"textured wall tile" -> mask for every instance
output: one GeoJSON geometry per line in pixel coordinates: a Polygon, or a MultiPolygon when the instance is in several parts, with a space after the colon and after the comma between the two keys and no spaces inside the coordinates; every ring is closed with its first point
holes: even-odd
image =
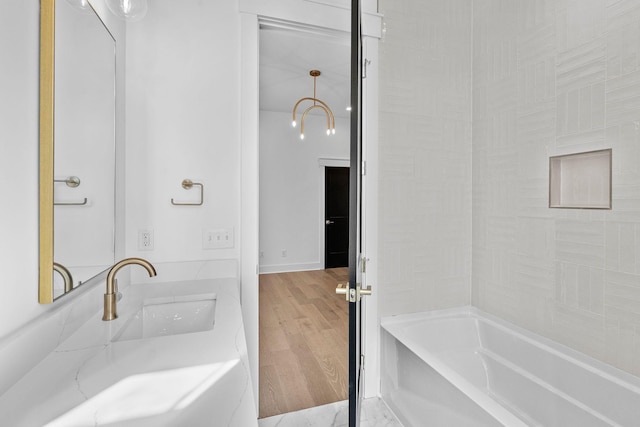
{"type": "Polygon", "coordinates": [[[640,286],[638,275],[612,271],[605,271],[605,304],[608,312],[607,315],[620,320],[629,320],[640,323],[640,286]]]}
{"type": "MultiPolygon", "coordinates": [[[[613,169],[614,179],[618,185],[628,187],[640,184],[637,178],[640,158],[640,123],[632,122],[623,122],[616,126],[611,126],[607,128],[606,136],[608,144],[614,149],[620,148],[625,150],[625,156],[613,156],[613,169]]],[[[618,194],[617,197],[626,197],[628,194],[618,194]]]]}
{"type": "Polygon", "coordinates": [[[380,243],[381,313],[385,315],[472,303],[488,311],[631,372],[640,375],[640,42],[640,3],[636,0],[501,0],[433,2],[383,0],[379,6],[387,24],[387,38],[381,46],[380,123],[380,243]],[[548,156],[613,147],[613,210],[607,211],[548,209],[548,156]]]}
{"type": "Polygon", "coordinates": [[[555,15],[555,4],[553,0],[529,0],[527,1],[522,1],[517,10],[518,20],[518,27],[526,31],[530,31],[548,25],[549,22],[553,22],[555,15]]]}
{"type": "MultiPolygon", "coordinates": [[[[566,148],[570,149],[573,152],[577,152],[588,151],[598,149],[604,147],[605,137],[605,130],[600,129],[579,133],[571,134],[564,136],[556,136],[556,143],[557,147],[565,149],[566,148]]],[[[576,118],[578,117],[576,113],[576,118]]]]}
{"type": "Polygon", "coordinates": [[[625,122],[640,123],[640,71],[634,71],[629,73],[612,78],[607,81],[607,125],[610,126],[620,124],[625,122]]]}
{"type": "Polygon", "coordinates": [[[558,92],[566,92],[570,91],[591,85],[600,83],[605,79],[606,67],[605,53],[606,49],[606,39],[601,37],[582,45],[579,45],[573,48],[557,54],[556,84],[558,92]]]}
{"type": "Polygon", "coordinates": [[[636,225],[631,223],[620,224],[619,247],[619,258],[620,262],[619,267],[619,272],[630,273],[637,273],[636,264],[636,256],[635,251],[636,249],[635,232],[636,225]]]}
{"type": "MultiPolygon", "coordinates": [[[[556,48],[556,29],[553,17],[547,17],[546,21],[542,21],[537,25],[529,29],[520,27],[518,32],[517,51],[517,60],[519,66],[525,63],[535,63],[550,56],[555,60],[556,48]]],[[[524,4],[520,9],[522,11],[527,8],[524,4]]]]}
{"type": "Polygon", "coordinates": [[[505,2],[489,0],[474,8],[473,141],[472,302],[480,307],[635,373],[639,373],[639,334],[640,242],[640,77],[640,9],[638,1],[575,0],[517,1],[518,27],[506,23],[505,2]],[[613,211],[560,210],[548,208],[548,156],[556,154],[613,147],[613,211]],[[509,54],[515,41],[516,66],[513,70],[509,54]],[[613,349],[627,353],[624,357],[616,355],[613,349]]]}
{"type": "MultiPolygon", "coordinates": [[[[523,61],[519,61],[518,76],[519,81],[518,98],[519,103],[524,106],[546,101],[555,97],[555,57],[551,56],[543,56],[527,62],[523,61]]],[[[543,55],[548,55],[549,49],[545,46],[543,50],[543,55]]]]}
{"type": "Polygon", "coordinates": [[[553,311],[551,324],[545,333],[554,339],[569,346],[603,360],[605,352],[605,332],[604,324],[601,316],[572,306],[560,305],[556,305],[553,311]]]}
{"type": "Polygon", "coordinates": [[[615,31],[626,27],[629,25],[637,25],[640,20],[640,4],[635,0],[608,0],[607,5],[607,31],[615,31]]]}
{"type": "Polygon", "coordinates": [[[380,49],[380,148],[379,237],[380,247],[379,283],[381,315],[395,314],[469,304],[471,280],[471,101],[471,0],[455,0],[444,2],[404,2],[382,1],[379,8],[385,16],[387,32],[380,49]]]}
{"type": "Polygon", "coordinates": [[[558,47],[560,51],[571,49],[589,42],[602,36],[606,29],[606,0],[559,0],[557,3],[558,19],[558,47]]]}
{"type": "Polygon", "coordinates": [[[605,267],[607,270],[616,271],[620,269],[620,255],[619,251],[620,231],[620,227],[618,223],[608,222],[605,225],[605,267]]]}

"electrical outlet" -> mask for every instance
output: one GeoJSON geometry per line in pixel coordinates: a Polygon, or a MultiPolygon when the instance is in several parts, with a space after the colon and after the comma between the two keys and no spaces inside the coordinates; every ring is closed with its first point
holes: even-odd
{"type": "Polygon", "coordinates": [[[287,251],[286,249],[282,249],[281,254],[282,257],[287,257],[287,251]]]}
{"type": "Polygon", "coordinates": [[[154,238],[152,229],[138,229],[138,250],[146,251],[150,251],[154,249],[154,238]]]}
{"type": "Polygon", "coordinates": [[[203,230],[202,245],[203,249],[215,249],[234,248],[234,240],[233,229],[211,229],[209,230],[203,230]]]}

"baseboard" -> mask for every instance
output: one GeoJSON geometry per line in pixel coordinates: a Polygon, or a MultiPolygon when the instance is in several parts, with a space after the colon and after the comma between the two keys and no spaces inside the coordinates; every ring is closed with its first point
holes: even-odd
{"type": "Polygon", "coordinates": [[[277,273],[289,272],[306,271],[323,270],[324,266],[318,262],[312,263],[285,264],[271,265],[260,265],[259,270],[260,274],[277,273]]]}

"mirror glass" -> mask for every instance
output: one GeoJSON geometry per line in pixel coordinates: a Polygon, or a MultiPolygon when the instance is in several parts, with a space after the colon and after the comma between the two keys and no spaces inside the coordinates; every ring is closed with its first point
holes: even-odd
{"type": "Polygon", "coordinates": [[[53,182],[50,187],[41,185],[41,192],[52,188],[53,218],[52,228],[53,258],[50,283],[43,283],[42,276],[40,286],[52,287],[52,299],[58,298],[108,268],[114,261],[115,185],[115,40],[88,2],[80,0],[57,0],[55,4],[54,38],[53,141],[53,182]],[[72,286],[67,277],[72,277],[72,286]]]}

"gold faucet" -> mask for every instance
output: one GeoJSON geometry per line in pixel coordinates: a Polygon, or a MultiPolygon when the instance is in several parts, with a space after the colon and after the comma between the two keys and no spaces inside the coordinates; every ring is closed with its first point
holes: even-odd
{"type": "Polygon", "coordinates": [[[117,282],[115,278],[116,273],[123,267],[127,265],[136,264],[145,268],[148,272],[150,277],[156,276],[156,271],[152,264],[145,260],[140,258],[126,258],[115,264],[109,271],[106,281],[106,294],[104,294],[104,312],[102,320],[107,321],[113,320],[117,318],[117,307],[116,303],[117,299],[117,282]]]}
{"type": "Polygon", "coordinates": [[[53,262],[53,270],[61,275],[64,281],[65,293],[69,292],[73,289],[73,285],[74,285],[72,276],[68,269],[61,264],[53,262]]]}

